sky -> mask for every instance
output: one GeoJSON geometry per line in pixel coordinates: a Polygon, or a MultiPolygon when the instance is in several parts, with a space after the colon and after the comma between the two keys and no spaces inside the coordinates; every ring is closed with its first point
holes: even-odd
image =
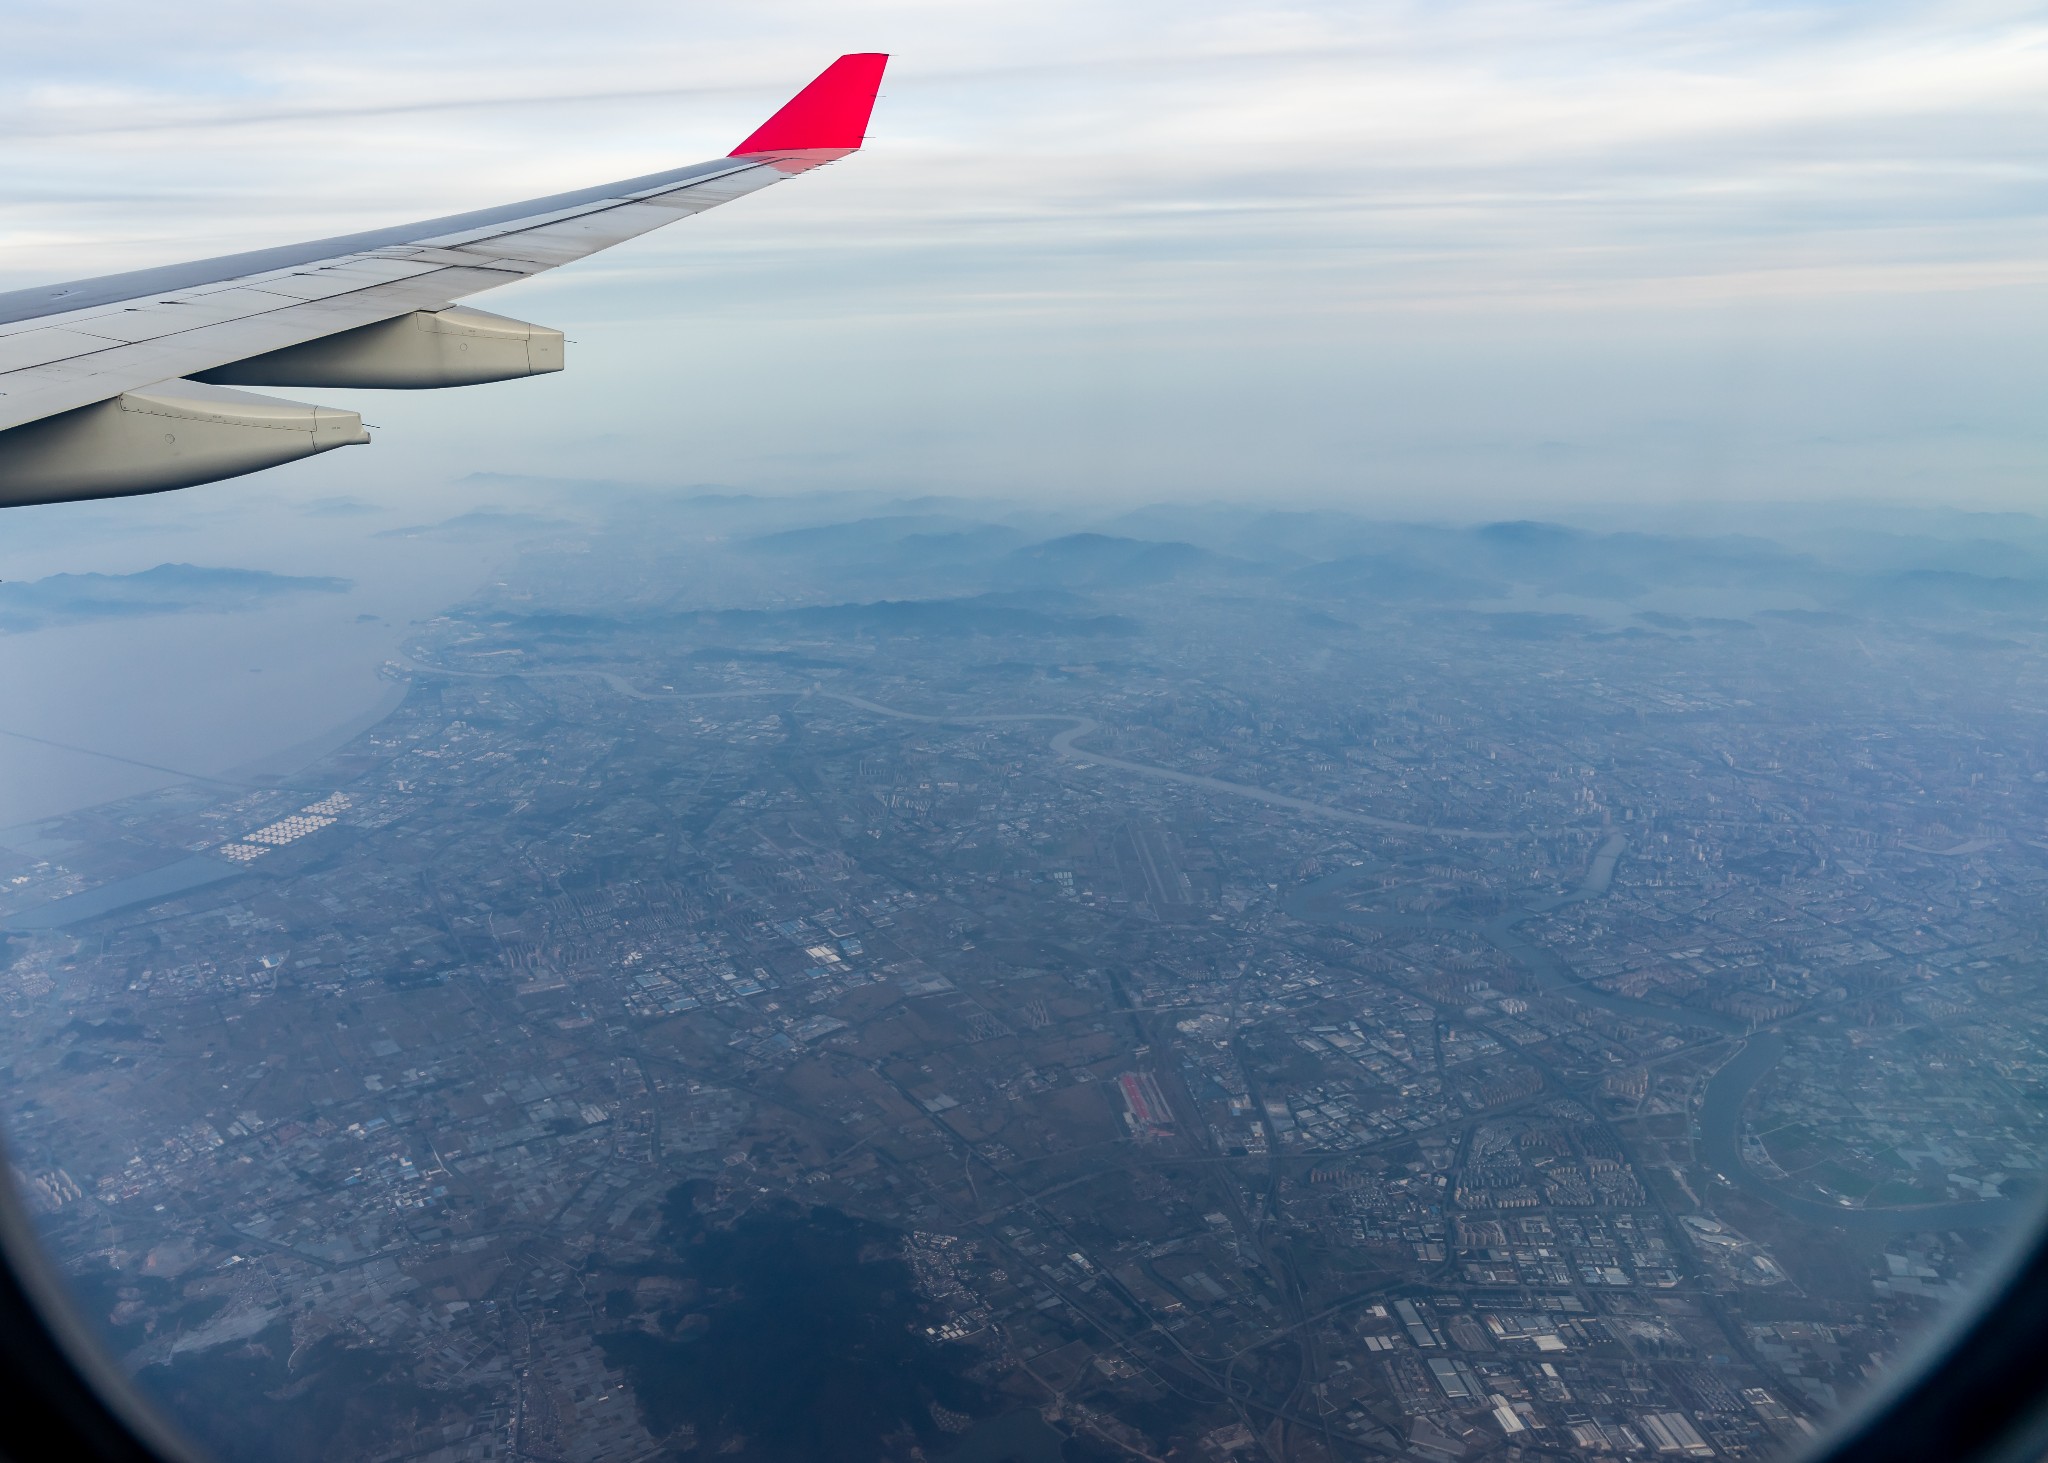
{"type": "Polygon", "coordinates": [[[480,207],[720,155],[836,53],[879,48],[895,56],[863,154],[472,305],[565,328],[573,344],[563,376],[456,392],[319,395],[365,412],[380,440],[265,477],[279,494],[405,496],[475,471],[767,492],[842,486],[1110,502],[1205,499],[1331,503],[1401,513],[1528,516],[1566,505],[1865,500],[2031,509],[2048,486],[2048,11],[2041,4],[1608,0],[1265,4],[966,0],[355,4],[283,24],[273,4],[9,3],[0,68],[0,288],[67,279],[480,207]]]}

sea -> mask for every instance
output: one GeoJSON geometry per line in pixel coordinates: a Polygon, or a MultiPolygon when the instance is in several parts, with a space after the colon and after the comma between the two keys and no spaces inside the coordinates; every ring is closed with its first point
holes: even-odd
{"type": "Polygon", "coordinates": [[[242,607],[92,619],[0,634],[0,847],[32,846],[44,820],[197,777],[242,780],[294,772],[389,714],[404,692],[386,669],[421,623],[464,601],[502,574],[521,548],[515,536],[442,531],[435,525],[491,502],[472,492],[377,494],[329,477],[274,495],[230,484],[117,502],[0,510],[0,581],[67,573],[129,574],[167,563],[345,580],[346,589],[285,592],[242,607]]]}

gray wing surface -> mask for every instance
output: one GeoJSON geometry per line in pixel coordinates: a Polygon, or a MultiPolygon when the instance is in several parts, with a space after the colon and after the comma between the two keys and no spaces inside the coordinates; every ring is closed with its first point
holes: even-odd
{"type": "Polygon", "coordinates": [[[371,439],[356,412],[238,391],[239,386],[411,389],[474,385],[563,370],[563,332],[455,305],[458,300],[564,264],[848,155],[861,146],[887,58],[879,52],[841,56],[725,158],[569,193],[369,232],[0,295],[0,509],[159,492],[256,472],[371,439]]]}
{"type": "Polygon", "coordinates": [[[131,389],[211,370],[243,359],[454,301],[561,265],[765,187],[812,160],[758,156],[724,159],[572,193],[374,232],[0,295],[0,431],[111,398],[131,389]]]}

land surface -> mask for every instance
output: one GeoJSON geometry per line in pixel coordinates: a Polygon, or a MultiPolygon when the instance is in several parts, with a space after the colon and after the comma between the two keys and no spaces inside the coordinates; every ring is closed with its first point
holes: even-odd
{"type": "Polygon", "coordinates": [[[477,601],[420,625],[387,668],[398,710],[300,775],[232,783],[195,781],[45,823],[29,851],[0,855],[6,1121],[18,1173],[88,1313],[143,1384],[225,1456],[339,1459],[1321,1459],[1780,1455],[1870,1380],[1970,1277],[2034,1192],[2048,1104],[2041,900],[2048,873],[2046,564],[2027,528],[1982,576],[1940,535],[1845,549],[1501,526],[1461,531],[1182,513],[1183,538],[967,525],[914,508],[766,531],[728,500],[700,505],[694,549],[663,519],[552,538],[477,601]]]}

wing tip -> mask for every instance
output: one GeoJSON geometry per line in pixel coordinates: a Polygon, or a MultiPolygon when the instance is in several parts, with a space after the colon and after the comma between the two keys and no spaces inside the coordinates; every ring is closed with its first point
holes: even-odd
{"type": "Polygon", "coordinates": [[[738,157],[787,152],[853,151],[862,146],[874,103],[889,55],[877,51],[841,55],[728,155],[738,157]]]}

